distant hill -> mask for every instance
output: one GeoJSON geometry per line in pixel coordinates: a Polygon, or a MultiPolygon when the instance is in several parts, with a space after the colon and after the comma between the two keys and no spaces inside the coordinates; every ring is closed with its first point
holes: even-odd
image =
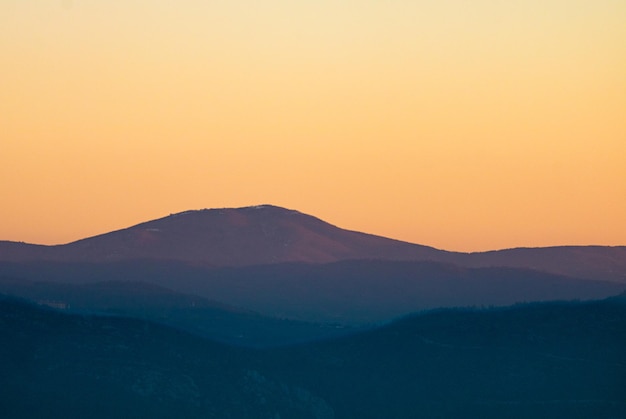
{"type": "MultiPolygon", "coordinates": [[[[96,283],[120,282],[151,284],[178,293],[218,302],[273,317],[324,323],[357,324],[385,322],[414,311],[442,307],[503,305],[523,302],[557,300],[605,298],[623,291],[626,285],[607,281],[591,281],[520,268],[467,268],[439,262],[416,262],[365,260],[350,260],[323,264],[291,263],[254,266],[213,268],[172,261],[133,260],[104,263],[74,263],[52,262],[0,263],[0,277],[13,278],[13,282],[0,281],[0,292],[16,289],[11,283],[26,281],[41,283],[39,290],[54,290],[53,283],[75,284],[93,290],[93,300],[110,292],[106,287],[96,283]]],[[[127,287],[125,291],[131,296],[136,292],[127,287]]],[[[142,298],[146,298],[151,294],[145,292],[142,298]]]]}
{"type": "Polygon", "coordinates": [[[240,309],[197,296],[180,293],[156,285],[135,281],[112,281],[78,284],[49,281],[39,282],[0,276],[0,293],[25,299],[44,307],[56,308],[66,313],[89,314],[139,318],[171,326],[209,339],[239,346],[258,347],[267,347],[292,344],[325,339],[354,333],[359,329],[333,324],[320,324],[263,316],[252,311],[240,309]]]}
{"type": "Polygon", "coordinates": [[[626,306],[622,299],[577,303],[543,303],[493,310],[441,310],[409,317],[375,331],[331,341],[269,350],[244,350],[215,343],[144,321],[121,318],[68,315],[16,301],[0,298],[0,360],[0,416],[15,418],[55,417],[74,418],[171,418],[310,418],[323,419],[392,417],[397,419],[455,417],[506,418],[617,418],[626,416],[626,306]]]}
{"type": "Polygon", "coordinates": [[[455,254],[451,261],[463,266],[474,267],[499,266],[526,268],[585,279],[595,279],[626,283],[626,246],[559,246],[543,248],[519,248],[485,252],[464,254],[455,254]]]}
{"type": "Polygon", "coordinates": [[[437,261],[469,267],[513,267],[538,270],[583,279],[603,280],[626,283],[626,246],[609,247],[603,246],[572,246],[505,250],[476,253],[447,252],[430,247],[339,228],[312,216],[292,210],[269,205],[251,207],[215,209],[183,212],[116,231],[62,245],[46,246],[4,241],[0,241],[0,261],[11,262],[51,261],[64,262],[110,262],[141,259],[178,261],[198,265],[220,267],[236,267],[296,262],[319,263],[366,259],[408,261],[437,261]]]}

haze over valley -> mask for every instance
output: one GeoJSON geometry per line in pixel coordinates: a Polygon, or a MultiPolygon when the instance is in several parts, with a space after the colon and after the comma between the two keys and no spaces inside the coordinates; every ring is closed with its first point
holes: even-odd
{"type": "Polygon", "coordinates": [[[297,211],[269,205],[188,211],[63,245],[50,246],[0,241],[0,329],[5,337],[3,383],[0,413],[7,417],[38,417],[48,409],[63,410],[66,417],[107,417],[119,415],[162,417],[266,417],[339,418],[344,417],[423,416],[532,417],[537,415],[580,417],[610,417],[626,413],[624,377],[626,260],[626,247],[578,246],[505,250],[481,253],[458,253],[343,229],[297,211]]]}

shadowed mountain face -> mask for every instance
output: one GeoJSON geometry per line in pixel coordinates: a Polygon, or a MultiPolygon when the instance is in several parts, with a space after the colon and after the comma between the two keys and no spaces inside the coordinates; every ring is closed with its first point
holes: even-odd
{"type": "Polygon", "coordinates": [[[346,260],[367,259],[406,261],[435,261],[470,267],[506,266],[538,270],[577,278],[626,282],[626,246],[615,247],[597,246],[575,246],[505,250],[479,253],[464,253],[450,252],[363,233],[341,229],[312,216],[295,211],[268,205],[252,207],[189,211],[140,224],[128,228],[62,245],[46,246],[0,241],[0,261],[106,262],[139,259],[173,260],[207,266],[231,266],[236,267],[291,262],[324,263],[346,260]]]}

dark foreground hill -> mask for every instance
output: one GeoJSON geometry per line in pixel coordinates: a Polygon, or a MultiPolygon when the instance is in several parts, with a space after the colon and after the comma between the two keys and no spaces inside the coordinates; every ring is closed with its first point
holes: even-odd
{"type": "Polygon", "coordinates": [[[325,263],[348,260],[365,259],[407,261],[436,261],[468,267],[511,267],[538,270],[582,279],[605,280],[626,283],[626,246],[571,246],[525,249],[512,249],[489,252],[471,253],[448,252],[430,247],[339,228],[312,216],[295,211],[269,205],[250,207],[189,211],[150,221],[120,230],[62,245],[46,246],[0,241],[0,261],[11,262],[51,261],[62,262],[108,262],[140,259],[159,260],[172,260],[197,265],[224,267],[236,267],[294,262],[325,263]]]}
{"type": "Polygon", "coordinates": [[[314,418],[317,410],[329,409],[324,402],[300,388],[280,387],[273,383],[258,380],[256,371],[248,369],[249,354],[241,350],[217,344],[174,330],[143,321],[114,317],[72,316],[11,301],[1,301],[0,306],[0,330],[3,340],[0,350],[0,417],[9,418],[273,418],[278,411],[285,417],[314,418]]]}
{"type": "Polygon", "coordinates": [[[467,417],[474,418],[601,418],[626,417],[626,307],[623,301],[580,303],[546,303],[491,310],[446,310],[410,317],[382,329],[354,337],[297,349],[284,350],[271,354],[277,374],[269,377],[304,386],[328,402],[338,417],[363,418],[467,417]]]}
{"type": "Polygon", "coordinates": [[[4,339],[0,349],[0,416],[9,418],[208,417],[231,418],[413,418],[417,417],[536,418],[611,418],[626,417],[626,308],[623,298],[585,303],[542,303],[495,310],[444,310],[416,315],[375,331],[333,341],[272,350],[244,350],[210,342],[144,321],[107,317],[71,316],[10,300],[0,300],[0,333],[4,339]]]}

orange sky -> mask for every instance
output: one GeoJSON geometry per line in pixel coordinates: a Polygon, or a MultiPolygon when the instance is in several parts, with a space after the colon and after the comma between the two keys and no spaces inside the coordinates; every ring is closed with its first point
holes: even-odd
{"type": "Polygon", "coordinates": [[[614,0],[412,1],[162,0],[2,0],[0,12],[0,239],[50,244],[66,242],[189,209],[270,203],[300,210],[340,226],[447,249],[470,251],[510,247],[567,244],[626,245],[626,2],[614,0]]]}

